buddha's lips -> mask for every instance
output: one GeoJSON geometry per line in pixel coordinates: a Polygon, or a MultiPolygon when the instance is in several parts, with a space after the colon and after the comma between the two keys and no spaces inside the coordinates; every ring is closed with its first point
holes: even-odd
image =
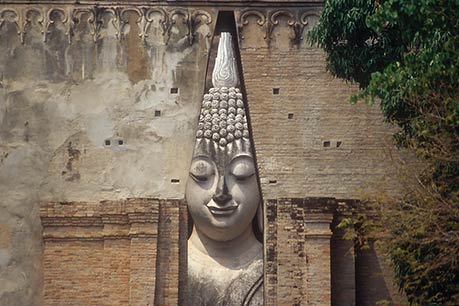
{"type": "Polygon", "coordinates": [[[220,206],[215,203],[216,202],[211,201],[206,205],[207,207],[213,215],[218,215],[220,216],[225,215],[229,215],[231,214],[237,209],[238,205],[239,204],[234,203],[234,202],[229,205],[224,206],[220,206]]]}

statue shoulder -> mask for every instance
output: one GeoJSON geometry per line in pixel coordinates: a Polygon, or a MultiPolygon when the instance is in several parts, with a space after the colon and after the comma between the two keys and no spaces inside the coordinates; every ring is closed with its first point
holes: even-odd
{"type": "Polygon", "coordinates": [[[254,306],[256,305],[263,306],[263,260],[262,256],[258,256],[237,278],[235,278],[225,291],[224,306],[236,305],[247,306],[251,305],[254,306]]]}

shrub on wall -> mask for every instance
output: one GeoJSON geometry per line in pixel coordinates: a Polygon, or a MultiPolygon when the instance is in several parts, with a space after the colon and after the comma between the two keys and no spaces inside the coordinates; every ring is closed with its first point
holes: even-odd
{"type": "MultiPolygon", "coordinates": [[[[426,305],[431,304],[454,305],[459,303],[459,71],[459,2],[452,0],[330,0],[325,2],[319,24],[309,33],[309,40],[323,48],[327,55],[328,70],[335,76],[360,85],[361,90],[350,99],[354,103],[361,100],[371,103],[378,100],[387,121],[397,124],[401,129],[394,136],[395,143],[414,152],[423,166],[421,170],[408,169],[405,192],[401,201],[387,199],[378,203],[378,224],[363,233],[378,238],[385,245],[392,260],[398,282],[412,304],[426,305]]],[[[350,224],[366,224],[360,220],[350,224]]]]}

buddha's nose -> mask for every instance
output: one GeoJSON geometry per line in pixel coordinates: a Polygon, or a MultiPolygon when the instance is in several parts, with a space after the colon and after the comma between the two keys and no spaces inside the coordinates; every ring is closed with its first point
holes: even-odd
{"type": "Polygon", "coordinates": [[[225,176],[221,175],[219,178],[217,186],[215,193],[212,198],[217,204],[222,205],[223,205],[233,198],[232,197],[230,193],[229,195],[228,188],[226,182],[225,176]]]}

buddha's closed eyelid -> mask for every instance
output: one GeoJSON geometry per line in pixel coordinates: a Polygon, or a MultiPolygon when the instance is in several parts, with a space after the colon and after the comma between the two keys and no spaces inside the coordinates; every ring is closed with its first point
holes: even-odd
{"type": "Polygon", "coordinates": [[[193,178],[198,181],[203,182],[208,180],[210,176],[204,175],[196,175],[190,172],[190,174],[192,177],[193,178]]]}
{"type": "Polygon", "coordinates": [[[242,159],[235,161],[231,167],[231,174],[233,174],[237,179],[242,180],[250,177],[254,175],[255,173],[255,168],[253,162],[253,160],[245,159],[242,159]]]}

